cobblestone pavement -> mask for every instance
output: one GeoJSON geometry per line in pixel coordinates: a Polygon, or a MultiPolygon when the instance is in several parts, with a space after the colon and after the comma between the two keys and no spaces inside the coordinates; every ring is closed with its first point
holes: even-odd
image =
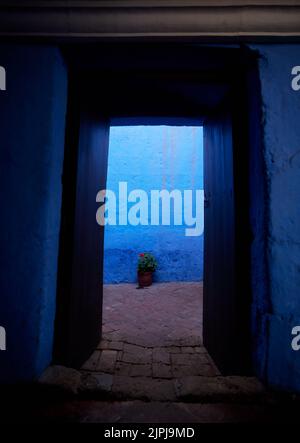
{"type": "Polygon", "coordinates": [[[160,402],[172,404],[183,402],[243,404],[258,403],[269,395],[263,386],[255,377],[225,376],[221,375],[202,344],[201,332],[202,312],[202,285],[198,283],[165,283],[156,284],[146,289],[138,289],[133,284],[109,285],[104,287],[103,337],[97,348],[80,370],[55,365],[47,368],[39,379],[39,383],[77,395],[81,398],[108,400],[114,402],[122,401],[121,411],[129,400],[155,403],[160,402]]]}
{"type": "Polygon", "coordinates": [[[202,296],[203,288],[202,283],[163,283],[155,284],[148,288],[138,289],[134,284],[104,285],[103,322],[103,330],[102,339],[98,347],[82,368],[83,372],[97,377],[100,384],[121,397],[138,398],[149,395],[158,399],[175,399],[174,388],[174,380],[188,376],[217,377],[219,372],[202,344],[202,296]]]}
{"type": "Polygon", "coordinates": [[[170,379],[190,375],[214,376],[219,374],[202,344],[202,310],[203,288],[202,283],[160,283],[144,289],[139,289],[133,284],[104,285],[103,316],[103,336],[98,348],[81,369],[85,370],[132,377],[150,377],[156,379],[170,379]]]}

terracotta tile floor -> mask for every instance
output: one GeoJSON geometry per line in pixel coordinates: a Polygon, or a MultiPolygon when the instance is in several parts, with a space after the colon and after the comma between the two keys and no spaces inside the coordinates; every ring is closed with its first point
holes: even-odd
{"type": "Polygon", "coordinates": [[[202,319],[203,287],[202,283],[159,283],[143,289],[137,289],[136,284],[104,285],[103,316],[103,339],[121,339],[130,342],[134,339],[135,343],[146,346],[156,346],[173,345],[177,343],[189,345],[198,345],[202,343],[202,319]]]}

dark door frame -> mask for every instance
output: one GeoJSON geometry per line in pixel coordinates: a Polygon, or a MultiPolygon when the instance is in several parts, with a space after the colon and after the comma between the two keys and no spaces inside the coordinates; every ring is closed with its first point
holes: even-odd
{"type": "Polygon", "coordinates": [[[102,304],[98,302],[102,297],[102,289],[103,257],[101,249],[103,244],[104,228],[97,225],[94,218],[94,223],[90,223],[90,217],[95,214],[97,208],[95,198],[98,191],[105,188],[106,182],[109,125],[107,118],[92,107],[85,103],[82,96],[77,94],[78,86],[78,80],[71,75],[69,85],[69,100],[67,114],[66,136],[63,181],[63,199],[61,219],[60,242],[60,249],[58,267],[57,298],[54,344],[54,360],[69,366],[79,367],[97,345],[101,336],[102,304]]]}
{"type": "MultiPolygon", "coordinates": [[[[252,369],[250,313],[251,296],[250,253],[252,232],[249,212],[251,196],[255,190],[249,186],[250,178],[249,164],[252,150],[249,145],[249,129],[252,123],[248,110],[250,95],[247,86],[248,73],[256,70],[256,57],[245,48],[202,48],[202,63],[195,55],[200,49],[193,48],[189,45],[162,46],[139,44],[130,56],[130,46],[126,48],[129,52],[124,51],[124,44],[116,44],[116,54],[114,58],[112,45],[99,47],[90,44],[90,52],[79,48],[65,48],[70,69],[69,82],[69,97],[63,181],[63,197],[58,276],[57,304],[54,351],[54,362],[71,366],[79,367],[93,349],[88,349],[80,355],[74,356],[74,350],[70,353],[70,338],[73,333],[70,321],[70,306],[72,302],[74,283],[74,273],[73,264],[75,245],[78,240],[75,221],[77,190],[79,147],[80,117],[83,107],[92,103],[102,103],[102,110],[96,109],[100,119],[117,116],[157,115],[157,103],[153,98],[153,91],[157,91],[156,99],[161,93],[164,98],[158,115],[176,116],[195,117],[209,114],[229,96],[233,112],[234,166],[234,179],[236,191],[236,261],[236,276],[237,294],[241,294],[236,301],[240,317],[238,323],[241,332],[235,339],[233,348],[240,351],[240,357],[230,373],[250,373],[252,369]],[[208,100],[194,101],[187,86],[198,82],[203,84],[212,92],[211,86],[218,91],[217,97],[210,96],[208,100]],[[153,62],[153,68],[149,78],[149,59],[143,57],[140,67],[136,62],[137,56],[143,48],[153,62]],[[99,68],[93,56],[97,51],[107,57],[99,68]],[[116,91],[95,86],[109,80],[112,85],[116,85],[116,91]],[[157,61],[154,54],[163,54],[163,49],[168,51],[169,60],[157,61]],[[140,91],[144,91],[147,86],[150,90],[142,106],[139,96],[140,91]],[[122,77],[121,87],[112,83],[122,77]],[[120,98],[124,84],[127,92],[120,98]],[[115,115],[114,109],[119,99],[120,103],[115,115]],[[131,88],[137,88],[137,92],[130,95],[131,88]],[[171,87],[165,87],[172,77],[171,87]],[[201,68],[204,59],[205,70],[201,68]],[[113,96],[111,101],[108,90],[113,96]],[[186,86],[177,86],[180,82],[186,86]]],[[[253,185],[261,191],[261,183],[253,185]]]]}

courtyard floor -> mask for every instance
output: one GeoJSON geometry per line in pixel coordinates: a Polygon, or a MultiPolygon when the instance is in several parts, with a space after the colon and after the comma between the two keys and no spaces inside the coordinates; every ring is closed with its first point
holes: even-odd
{"type": "Polygon", "coordinates": [[[41,401],[35,402],[29,415],[35,419],[50,421],[61,420],[87,422],[143,422],[147,423],[238,422],[276,422],[278,416],[282,422],[284,414],[293,421],[297,404],[291,404],[291,398],[282,398],[269,391],[254,377],[230,376],[222,376],[202,344],[202,283],[164,283],[138,290],[134,284],[104,285],[103,324],[102,339],[97,348],[79,371],[61,366],[50,366],[41,377],[39,383],[44,406],[40,407],[41,401]],[[61,390],[72,395],[72,397],[54,397],[55,407],[43,388],[61,390]]]}
{"type": "Polygon", "coordinates": [[[202,283],[160,283],[147,288],[140,289],[134,284],[104,285],[103,318],[103,336],[98,348],[81,369],[85,370],[130,377],[147,377],[155,379],[170,379],[189,375],[214,376],[220,374],[202,344],[202,296],[203,288],[202,283]]]}
{"type": "Polygon", "coordinates": [[[104,285],[103,304],[103,338],[109,340],[121,340],[125,342],[147,347],[154,347],[178,345],[193,346],[200,346],[202,342],[202,318],[203,296],[203,284],[195,282],[190,283],[177,282],[173,283],[158,283],[146,288],[138,289],[136,284],[104,285]]]}
{"type": "Polygon", "coordinates": [[[244,392],[260,391],[261,387],[255,380],[238,377],[222,377],[202,343],[202,310],[203,288],[202,283],[163,283],[155,284],[148,288],[139,289],[133,284],[104,285],[103,330],[102,339],[97,348],[81,369],[82,377],[81,389],[107,393],[112,399],[137,399],[157,401],[179,401],[191,398],[202,399],[244,392]]]}

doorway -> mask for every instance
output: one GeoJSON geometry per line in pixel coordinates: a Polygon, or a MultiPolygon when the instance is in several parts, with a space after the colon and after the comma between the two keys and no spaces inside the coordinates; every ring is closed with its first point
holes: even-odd
{"type": "Polygon", "coordinates": [[[84,371],[136,377],[142,376],[158,379],[170,379],[185,375],[210,375],[218,373],[203,345],[202,334],[203,290],[203,233],[204,229],[203,184],[203,129],[192,120],[184,119],[168,120],[169,125],[143,125],[141,119],[135,119],[135,125],[127,126],[119,119],[116,126],[110,126],[107,182],[105,205],[105,218],[102,339],[97,349],[83,366],[84,371]],[[149,286],[139,286],[137,280],[137,263],[143,261],[146,254],[153,256],[158,266],[153,275],[153,284],[149,286]]]}
{"type": "Polygon", "coordinates": [[[249,153],[247,129],[248,125],[246,78],[249,66],[243,50],[237,49],[203,48],[191,45],[176,47],[169,45],[128,45],[125,58],[123,45],[92,48],[87,51],[76,50],[76,55],[70,50],[67,55],[71,68],[67,142],[66,141],[64,201],[62,224],[55,341],[55,361],[79,368],[99,343],[102,312],[103,252],[104,231],[95,222],[97,207],[95,195],[106,186],[110,118],[132,118],[137,115],[149,118],[166,118],[182,116],[196,119],[204,125],[205,200],[205,221],[211,228],[205,236],[204,285],[204,343],[213,359],[223,374],[243,374],[251,372],[250,323],[249,213],[248,172],[249,153]]]}

